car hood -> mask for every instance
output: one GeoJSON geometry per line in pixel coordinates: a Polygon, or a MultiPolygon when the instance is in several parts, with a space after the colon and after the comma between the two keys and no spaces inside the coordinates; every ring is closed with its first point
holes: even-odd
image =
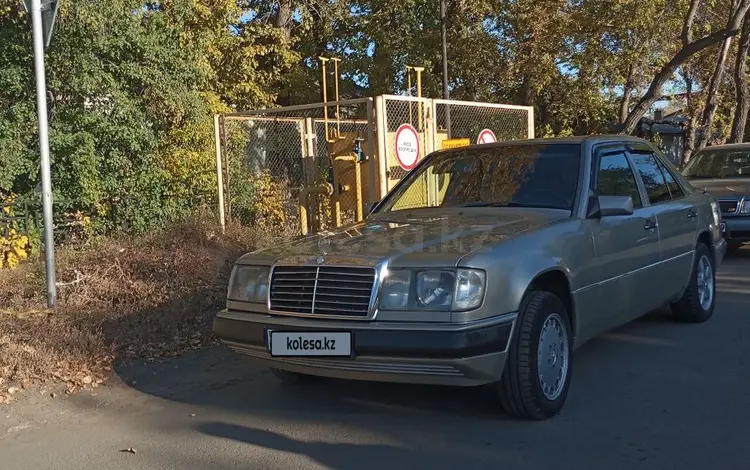
{"type": "Polygon", "coordinates": [[[750,178],[743,177],[741,178],[716,178],[712,179],[704,178],[689,179],[690,184],[695,187],[706,191],[718,198],[740,198],[744,196],[750,196],[750,178]]]}
{"type": "Polygon", "coordinates": [[[274,245],[243,256],[238,262],[245,264],[257,263],[275,263],[286,261],[296,263],[318,263],[321,256],[327,262],[344,264],[349,262],[361,264],[364,259],[373,265],[382,260],[389,260],[389,265],[410,264],[429,265],[433,264],[452,265],[470,252],[517,236],[522,233],[571,216],[569,211],[507,208],[479,209],[472,208],[461,211],[439,211],[433,210],[403,214],[372,215],[363,222],[300,238],[282,245],[274,245]]]}

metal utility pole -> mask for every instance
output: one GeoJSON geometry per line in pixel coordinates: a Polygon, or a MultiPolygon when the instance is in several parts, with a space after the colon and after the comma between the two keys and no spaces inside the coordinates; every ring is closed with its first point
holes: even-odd
{"type": "MultiPolygon", "coordinates": [[[[442,56],[443,78],[443,98],[447,100],[450,98],[449,92],[448,73],[447,42],[446,17],[446,5],[445,0],[440,0],[441,33],[442,38],[442,56]]],[[[446,103],[445,113],[446,129],[448,134],[447,138],[451,139],[450,110],[450,105],[446,103]]]]}
{"type": "Polygon", "coordinates": [[[46,47],[49,43],[57,11],[58,3],[54,1],[45,1],[44,22],[41,0],[25,0],[24,4],[31,16],[32,24],[34,63],[36,82],[36,93],[39,135],[42,188],[44,241],[47,295],[47,302],[48,308],[56,308],[56,286],[53,221],[53,205],[50,164],[46,83],[44,57],[46,47]]]}

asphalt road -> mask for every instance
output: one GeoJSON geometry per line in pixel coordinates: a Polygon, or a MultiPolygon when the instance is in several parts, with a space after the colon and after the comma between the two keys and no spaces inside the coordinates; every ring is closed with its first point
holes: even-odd
{"type": "Polygon", "coordinates": [[[675,324],[659,311],[584,346],[575,356],[571,393],[562,414],[546,422],[518,422],[506,418],[484,389],[458,389],[332,381],[310,387],[290,387],[277,382],[269,372],[238,360],[220,348],[204,351],[168,363],[132,365],[119,371],[123,384],[75,397],[26,399],[0,414],[0,469],[31,469],[299,469],[467,469],[471,468],[544,469],[750,469],[750,248],[726,260],[719,273],[719,292],[714,319],[703,325],[675,324]],[[121,452],[130,447],[137,453],[121,452]]]}

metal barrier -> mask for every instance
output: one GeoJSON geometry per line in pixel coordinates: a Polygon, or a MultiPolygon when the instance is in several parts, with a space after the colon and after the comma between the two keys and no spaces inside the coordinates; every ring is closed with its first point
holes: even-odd
{"type": "Polygon", "coordinates": [[[534,138],[533,108],[500,104],[480,103],[390,95],[225,114],[215,118],[217,161],[220,213],[246,224],[264,224],[273,228],[293,230],[305,234],[362,220],[367,204],[379,200],[423,158],[433,151],[443,148],[447,139],[462,138],[472,144],[493,141],[534,138]]]}

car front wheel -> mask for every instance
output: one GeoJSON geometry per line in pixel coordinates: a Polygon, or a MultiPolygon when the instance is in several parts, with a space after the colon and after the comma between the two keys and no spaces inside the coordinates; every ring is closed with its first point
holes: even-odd
{"type": "Polygon", "coordinates": [[[525,295],[520,308],[517,323],[508,352],[507,360],[501,381],[498,385],[500,402],[507,413],[517,418],[539,420],[550,418],[560,412],[565,402],[570,384],[572,369],[572,337],[569,319],[569,315],[562,301],[555,295],[546,291],[530,291],[525,295]]]}

